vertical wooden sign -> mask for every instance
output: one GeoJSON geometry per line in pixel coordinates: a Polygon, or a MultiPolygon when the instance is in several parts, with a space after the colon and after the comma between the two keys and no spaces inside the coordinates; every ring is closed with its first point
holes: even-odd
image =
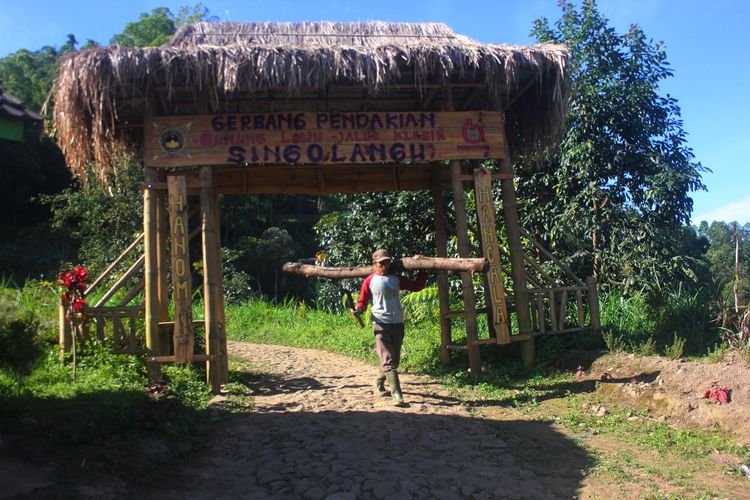
{"type": "Polygon", "coordinates": [[[510,335],[508,325],[508,316],[502,277],[502,271],[495,219],[496,214],[492,195],[491,182],[491,171],[479,168],[474,170],[476,207],[482,241],[483,255],[489,264],[487,275],[489,286],[490,303],[493,326],[498,343],[503,344],[510,343],[510,335]]]}
{"type": "Polygon", "coordinates": [[[176,363],[187,363],[193,361],[194,351],[194,337],[192,327],[192,311],[190,265],[188,249],[188,214],[186,180],[184,176],[168,176],[168,196],[171,237],[171,254],[174,310],[174,347],[176,363]]]}

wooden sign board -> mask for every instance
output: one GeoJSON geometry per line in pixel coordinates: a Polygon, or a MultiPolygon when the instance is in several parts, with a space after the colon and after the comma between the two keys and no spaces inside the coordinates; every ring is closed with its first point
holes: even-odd
{"type": "Polygon", "coordinates": [[[173,167],[203,165],[300,164],[313,165],[398,163],[458,159],[498,159],[504,156],[503,123],[500,112],[316,112],[284,112],[158,117],[147,118],[144,127],[144,162],[146,167],[173,167]]]}
{"type": "Polygon", "coordinates": [[[475,186],[476,207],[482,241],[483,255],[488,262],[487,279],[489,286],[490,303],[493,326],[496,335],[497,343],[502,344],[510,343],[510,335],[508,325],[508,316],[503,283],[498,240],[495,219],[495,211],[491,185],[491,171],[484,169],[476,169],[474,174],[475,186]]]}
{"type": "Polygon", "coordinates": [[[176,363],[187,363],[193,361],[194,351],[194,337],[192,327],[192,294],[188,240],[188,213],[186,180],[184,176],[171,176],[167,178],[170,225],[174,314],[174,350],[176,363]]]}

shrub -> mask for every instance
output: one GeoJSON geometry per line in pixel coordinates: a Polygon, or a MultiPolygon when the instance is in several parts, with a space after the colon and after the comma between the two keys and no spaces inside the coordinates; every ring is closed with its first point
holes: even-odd
{"type": "Polygon", "coordinates": [[[672,359],[680,359],[683,355],[686,339],[682,338],[675,334],[674,340],[671,345],[666,347],[664,353],[667,358],[672,359]]]}
{"type": "Polygon", "coordinates": [[[12,372],[17,377],[20,384],[20,378],[29,375],[36,362],[41,358],[45,351],[45,346],[39,334],[39,322],[33,315],[12,304],[8,304],[5,300],[0,300],[0,366],[12,372]]]}

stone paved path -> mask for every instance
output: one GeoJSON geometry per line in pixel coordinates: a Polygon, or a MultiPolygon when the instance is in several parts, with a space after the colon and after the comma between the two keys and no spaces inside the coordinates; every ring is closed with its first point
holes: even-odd
{"type": "Polygon", "coordinates": [[[167,491],[149,491],[151,498],[290,498],[322,499],[499,498],[553,498],[530,471],[520,467],[509,452],[503,437],[503,423],[470,418],[469,412],[430,378],[407,374],[401,377],[407,408],[392,407],[389,399],[373,397],[371,386],[374,370],[372,366],[343,356],[312,350],[232,342],[229,353],[246,357],[267,375],[255,398],[255,412],[223,418],[208,450],[199,456],[193,456],[167,491]]]}

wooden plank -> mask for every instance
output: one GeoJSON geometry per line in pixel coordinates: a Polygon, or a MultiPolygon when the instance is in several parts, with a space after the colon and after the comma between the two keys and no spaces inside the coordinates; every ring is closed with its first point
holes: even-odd
{"type": "Polygon", "coordinates": [[[175,359],[177,363],[188,363],[193,361],[194,351],[194,337],[192,327],[192,293],[188,239],[188,211],[186,181],[184,176],[169,176],[168,181],[168,192],[170,227],[173,293],[174,317],[175,325],[173,334],[175,359]]]}
{"type": "Polygon", "coordinates": [[[564,329],[565,327],[566,312],[568,299],[568,292],[561,292],[561,298],[559,308],[559,322],[558,320],[559,329],[564,329]]]}
{"type": "Polygon", "coordinates": [[[145,275],[138,282],[130,292],[119,302],[118,301],[117,307],[121,307],[125,306],[141,293],[145,287],[145,275]]]}
{"type": "Polygon", "coordinates": [[[549,290],[548,294],[549,294],[550,313],[551,327],[552,332],[559,330],[557,311],[557,304],[554,290],[549,290]]]}
{"type": "Polygon", "coordinates": [[[112,316],[113,334],[113,345],[115,352],[122,351],[123,349],[122,335],[124,330],[121,320],[120,316],[112,316]]]}
{"type": "Polygon", "coordinates": [[[578,326],[583,328],[585,324],[583,304],[583,295],[582,290],[578,289],[580,290],[576,290],[576,306],[578,318],[578,326]]]}
{"type": "Polygon", "coordinates": [[[474,172],[475,194],[475,201],[481,237],[481,245],[484,257],[488,262],[488,268],[486,272],[487,281],[489,286],[489,302],[491,306],[491,317],[492,325],[498,345],[510,343],[510,335],[508,327],[508,315],[503,284],[503,272],[501,263],[495,218],[496,214],[492,192],[491,173],[488,169],[476,168],[474,172]]]}
{"type": "Polygon", "coordinates": [[[139,257],[118,280],[99,300],[94,306],[98,308],[103,306],[138,272],[139,272],[144,265],[145,261],[145,254],[139,257]]]}
{"type": "MultiPolygon", "coordinates": [[[[164,355],[162,356],[152,356],[147,358],[148,363],[177,363],[176,356],[164,355]]],[[[200,362],[212,361],[216,358],[210,355],[204,354],[193,354],[193,361],[200,362]]]]}
{"type": "Polygon", "coordinates": [[[544,302],[544,296],[540,292],[535,295],[537,301],[538,321],[538,329],[541,333],[545,333],[546,329],[546,322],[544,302]]]}
{"type": "Polygon", "coordinates": [[[97,338],[101,341],[103,341],[105,337],[105,325],[106,327],[105,319],[102,315],[98,313],[94,313],[94,318],[96,322],[96,332],[97,338]]]}
{"type": "MultiPolygon", "coordinates": [[[[201,319],[193,319],[192,321],[192,325],[195,326],[205,327],[205,321],[201,319]]],[[[162,321],[164,322],[159,322],[159,327],[174,327],[175,323],[174,321],[162,321]]]]}
{"type": "Polygon", "coordinates": [[[143,241],[144,233],[142,233],[110,264],[87,289],[84,296],[89,296],[103,281],[130,253],[134,249],[143,241]]]}
{"type": "Polygon", "coordinates": [[[447,350],[455,350],[468,351],[469,349],[470,348],[466,345],[462,345],[451,344],[447,345],[447,350]]]}
{"type": "Polygon", "coordinates": [[[589,305],[589,309],[591,328],[597,331],[601,329],[599,303],[596,286],[597,282],[595,277],[589,277],[587,280],[589,305]]]}
{"type": "Polygon", "coordinates": [[[348,163],[368,164],[393,162],[400,163],[422,160],[473,159],[503,158],[505,148],[501,113],[488,111],[440,112],[315,112],[247,113],[208,115],[147,117],[144,122],[144,164],[148,167],[169,167],[203,165],[284,164],[305,164],[310,165],[348,163]]]}

